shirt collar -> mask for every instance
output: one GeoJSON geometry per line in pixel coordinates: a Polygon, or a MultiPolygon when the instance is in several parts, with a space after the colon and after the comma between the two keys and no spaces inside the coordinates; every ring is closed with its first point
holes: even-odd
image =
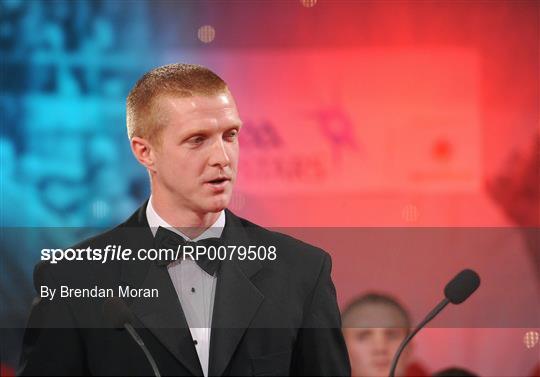
{"type": "Polygon", "coordinates": [[[217,238],[221,237],[225,224],[225,212],[223,209],[220,213],[217,220],[208,228],[201,234],[192,240],[187,236],[177,229],[166,222],[155,210],[152,204],[152,195],[148,202],[146,210],[146,215],[148,223],[153,234],[155,236],[156,232],[159,227],[163,227],[168,229],[176,233],[181,236],[186,240],[192,241],[197,241],[208,238],[217,237],[217,238]]]}

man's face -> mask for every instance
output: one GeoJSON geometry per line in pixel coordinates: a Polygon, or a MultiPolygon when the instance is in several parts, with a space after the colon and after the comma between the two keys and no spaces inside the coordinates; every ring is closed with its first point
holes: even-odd
{"type": "MultiPolygon", "coordinates": [[[[365,304],[351,312],[349,317],[354,317],[343,331],[349,354],[353,376],[389,376],[392,359],[400,344],[407,334],[406,324],[398,310],[386,304],[365,304]]],[[[396,376],[402,376],[409,357],[407,348],[402,355],[396,371],[396,376]]]]}
{"type": "Polygon", "coordinates": [[[153,177],[153,188],[173,199],[177,205],[198,213],[216,212],[226,208],[230,201],[234,184],[236,180],[239,152],[238,133],[242,123],[233,98],[229,91],[212,96],[197,96],[186,98],[167,96],[159,98],[156,105],[157,121],[164,125],[159,139],[152,148],[153,165],[150,170],[153,177]]]}

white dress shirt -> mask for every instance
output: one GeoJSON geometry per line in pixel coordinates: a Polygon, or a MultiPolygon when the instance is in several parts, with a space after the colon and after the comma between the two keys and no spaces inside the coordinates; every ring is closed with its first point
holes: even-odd
{"type": "MultiPolygon", "coordinates": [[[[167,266],[168,272],[178,296],[183,311],[192,336],[199,359],[204,375],[208,376],[210,341],[212,317],[217,277],[208,275],[193,259],[185,259],[171,263],[167,266]]],[[[147,204],[146,214],[148,222],[154,236],[160,226],[172,231],[186,239],[190,239],[159,216],[153,207],[151,197],[147,204]]],[[[220,237],[225,225],[225,214],[222,210],[215,223],[192,241],[196,241],[212,237],[220,237]]]]}

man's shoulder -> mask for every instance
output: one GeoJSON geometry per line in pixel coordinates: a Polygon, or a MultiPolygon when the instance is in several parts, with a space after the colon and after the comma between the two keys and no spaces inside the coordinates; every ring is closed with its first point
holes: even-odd
{"type": "Polygon", "coordinates": [[[321,248],[294,237],[288,234],[284,233],[285,229],[280,228],[276,229],[267,228],[241,217],[232,214],[242,226],[247,234],[250,242],[255,246],[262,245],[271,246],[275,246],[280,257],[288,261],[296,261],[302,263],[315,263],[319,265],[327,258],[329,258],[329,254],[321,248]]]}
{"type": "Polygon", "coordinates": [[[278,292],[281,287],[286,287],[294,297],[302,297],[301,302],[316,288],[317,282],[329,278],[331,271],[331,256],[321,248],[285,233],[288,229],[279,228],[279,230],[264,227],[243,218],[237,217],[235,222],[243,228],[247,235],[249,245],[254,246],[257,251],[259,246],[265,246],[267,251],[271,247],[275,247],[275,260],[263,259],[258,260],[262,267],[256,278],[258,287],[270,296],[275,288],[278,292]]]}
{"type": "Polygon", "coordinates": [[[64,256],[62,259],[57,260],[55,255],[51,255],[47,260],[41,260],[34,268],[34,281],[45,280],[50,284],[66,282],[72,284],[79,282],[83,282],[101,277],[109,271],[116,268],[118,264],[109,262],[105,263],[101,262],[105,255],[105,251],[110,244],[109,249],[114,246],[126,244],[120,240],[121,228],[116,227],[85,239],[75,244],[62,249],[64,256]]]}
{"type": "Polygon", "coordinates": [[[44,278],[61,281],[84,281],[118,273],[119,263],[110,260],[113,252],[129,249],[134,250],[149,246],[152,239],[150,229],[134,220],[140,211],[140,207],[132,216],[122,223],[93,235],[63,249],[64,251],[71,250],[69,255],[75,258],[70,260],[66,258],[53,262],[52,257],[48,260],[43,260],[34,267],[34,280],[44,278]]]}

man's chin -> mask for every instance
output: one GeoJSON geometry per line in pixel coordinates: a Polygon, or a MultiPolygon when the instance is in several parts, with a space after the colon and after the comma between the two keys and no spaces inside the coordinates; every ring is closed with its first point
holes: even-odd
{"type": "Polygon", "coordinates": [[[230,198],[224,198],[216,200],[215,200],[210,203],[206,206],[205,207],[206,212],[210,212],[215,213],[219,212],[227,208],[230,202],[230,198]]]}

